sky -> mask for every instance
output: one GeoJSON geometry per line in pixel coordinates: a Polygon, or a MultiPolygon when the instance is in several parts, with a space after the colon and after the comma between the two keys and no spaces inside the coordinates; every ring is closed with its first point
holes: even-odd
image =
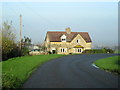
{"type": "Polygon", "coordinates": [[[0,2],[118,2],[120,0],[0,0],[0,2]]]}
{"type": "Polygon", "coordinates": [[[0,3],[0,5],[2,5],[2,14],[0,14],[0,17],[2,17],[2,22],[6,21],[10,21],[9,22],[12,20],[12,24],[15,29],[16,37],[17,40],[19,40],[19,35],[20,13],[22,16],[22,22],[23,26],[22,31],[22,37],[27,36],[31,38],[33,43],[41,43],[44,41],[45,37],[47,31],[65,31],[65,28],[70,27],[73,32],[88,32],[92,40],[94,46],[95,45],[106,45],[110,46],[113,45],[117,45],[118,41],[118,3],[116,2],[2,2],[4,3],[0,3]]]}

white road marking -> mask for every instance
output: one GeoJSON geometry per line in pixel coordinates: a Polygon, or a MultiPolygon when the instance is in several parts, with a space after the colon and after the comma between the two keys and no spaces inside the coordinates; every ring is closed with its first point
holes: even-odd
{"type": "Polygon", "coordinates": [[[94,64],[91,65],[95,67],[96,68],[100,68],[94,64]]]}

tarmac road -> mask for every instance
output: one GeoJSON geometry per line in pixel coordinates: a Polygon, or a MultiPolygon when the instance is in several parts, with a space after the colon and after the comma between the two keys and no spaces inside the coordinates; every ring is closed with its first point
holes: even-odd
{"type": "Polygon", "coordinates": [[[118,88],[118,77],[117,75],[113,75],[112,73],[104,71],[98,68],[94,68],[96,67],[92,66],[92,62],[99,59],[108,57],[117,55],[115,54],[92,54],[90,55],[72,55],[66,56],[56,59],[55,59],[44,64],[35,71],[31,76],[25,83],[23,86],[23,88],[118,88]]]}

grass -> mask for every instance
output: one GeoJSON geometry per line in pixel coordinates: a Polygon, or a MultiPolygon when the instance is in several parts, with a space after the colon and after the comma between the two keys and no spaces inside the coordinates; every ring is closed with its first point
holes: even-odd
{"type": "Polygon", "coordinates": [[[0,62],[0,90],[2,87],[2,64],[0,62]]]}
{"type": "Polygon", "coordinates": [[[45,55],[29,56],[19,57],[10,59],[6,61],[3,61],[2,64],[2,71],[3,69],[2,76],[3,81],[2,79],[2,81],[3,89],[10,88],[14,89],[19,88],[20,88],[25,81],[26,80],[27,80],[30,75],[37,67],[50,60],[53,59],[63,56],[66,56],[64,55],[54,55],[50,54],[52,55],[45,55]]]}
{"type": "Polygon", "coordinates": [[[119,50],[115,50],[115,53],[120,54],[120,50],[118,49],[119,50]]]}
{"type": "Polygon", "coordinates": [[[98,60],[94,62],[95,65],[104,70],[105,70],[116,73],[120,75],[120,56],[112,56],[114,57],[110,57],[98,60]]]}

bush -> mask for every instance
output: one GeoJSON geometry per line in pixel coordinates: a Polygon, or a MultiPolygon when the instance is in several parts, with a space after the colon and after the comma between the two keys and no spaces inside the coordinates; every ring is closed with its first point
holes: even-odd
{"type": "Polygon", "coordinates": [[[48,51],[48,54],[52,54],[52,52],[48,51]]]}
{"type": "Polygon", "coordinates": [[[111,49],[107,49],[107,52],[112,53],[113,53],[116,52],[111,49]]]}
{"type": "Polygon", "coordinates": [[[2,60],[4,61],[10,58],[17,57],[21,55],[20,52],[19,46],[18,48],[16,45],[14,45],[12,50],[8,53],[7,53],[3,51],[2,52],[2,60]]]}
{"type": "Polygon", "coordinates": [[[115,52],[111,49],[108,49],[105,48],[101,49],[89,49],[82,52],[84,54],[91,54],[104,53],[113,53],[115,52]]]}
{"type": "Polygon", "coordinates": [[[22,47],[21,52],[21,56],[29,55],[29,49],[25,47],[22,47]]]}
{"type": "Polygon", "coordinates": [[[7,90],[19,88],[22,82],[21,80],[20,80],[16,77],[12,75],[8,74],[3,74],[2,77],[2,90],[7,90]]]}
{"type": "Polygon", "coordinates": [[[11,58],[20,56],[20,51],[19,47],[15,46],[12,51],[8,54],[8,57],[11,58]]]}

